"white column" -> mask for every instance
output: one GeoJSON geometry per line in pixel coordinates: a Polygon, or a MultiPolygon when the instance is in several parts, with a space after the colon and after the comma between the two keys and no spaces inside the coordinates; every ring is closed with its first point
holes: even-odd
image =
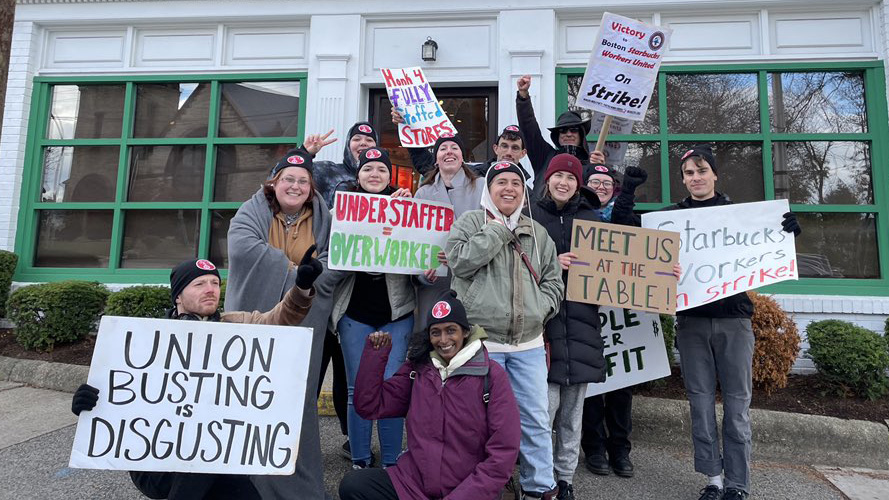
{"type": "Polygon", "coordinates": [[[360,92],[359,75],[359,67],[361,44],[361,15],[317,15],[312,17],[310,32],[308,85],[307,92],[305,134],[323,133],[331,129],[335,130],[334,134],[339,140],[319,153],[319,159],[340,161],[348,128],[364,114],[359,111],[360,92]]]}
{"type": "Polygon", "coordinates": [[[28,121],[31,103],[33,80],[40,58],[39,29],[33,22],[15,22],[13,30],[2,133],[0,137],[0,249],[12,251],[14,249],[24,165],[24,157],[27,139],[28,121]]]}
{"type": "Polygon", "coordinates": [[[517,123],[515,108],[516,80],[524,74],[530,74],[533,78],[530,93],[536,116],[540,122],[541,127],[552,126],[555,121],[554,79],[557,20],[554,10],[547,9],[539,10],[524,10],[502,11],[499,17],[498,26],[500,42],[499,122],[501,126],[517,123]]]}

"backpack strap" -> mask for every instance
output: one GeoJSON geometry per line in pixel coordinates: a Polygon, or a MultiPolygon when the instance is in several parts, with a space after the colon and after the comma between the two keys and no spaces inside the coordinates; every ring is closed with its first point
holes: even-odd
{"type": "Polygon", "coordinates": [[[482,397],[483,402],[486,407],[489,402],[490,398],[489,381],[489,375],[487,372],[484,377],[484,391],[482,397]]]}

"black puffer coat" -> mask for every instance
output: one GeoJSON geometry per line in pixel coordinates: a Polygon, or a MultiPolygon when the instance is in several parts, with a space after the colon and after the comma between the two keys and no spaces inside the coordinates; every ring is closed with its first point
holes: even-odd
{"type": "MultiPolygon", "coordinates": [[[[583,383],[596,383],[605,381],[606,376],[603,340],[601,336],[601,325],[598,314],[598,305],[588,304],[570,301],[562,301],[558,314],[545,325],[545,336],[549,344],[550,356],[549,382],[564,385],[583,383]]],[[[543,197],[534,204],[533,218],[544,227],[555,243],[559,255],[570,251],[571,232],[574,219],[593,221],[600,221],[599,217],[595,209],[598,204],[595,194],[589,191],[589,196],[576,195],[559,211],[554,201],[548,197],[543,197]]],[[[568,271],[563,271],[563,280],[567,282],[568,271]]]]}

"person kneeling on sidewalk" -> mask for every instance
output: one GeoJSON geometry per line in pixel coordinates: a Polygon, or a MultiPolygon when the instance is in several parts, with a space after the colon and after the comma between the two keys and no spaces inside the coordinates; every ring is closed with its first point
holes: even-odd
{"type": "MultiPolygon", "coordinates": [[[[313,284],[323,270],[322,264],[312,257],[316,245],[312,245],[306,252],[299,265],[295,285],[275,308],[267,312],[219,312],[220,276],[216,266],[207,259],[194,259],[182,262],[173,269],[170,276],[171,298],[173,305],[167,312],[167,319],[274,325],[297,325],[304,319],[310,308],[315,294],[313,284]]],[[[248,475],[169,472],[131,471],[130,476],[136,487],[146,496],[154,499],[187,500],[211,499],[216,500],[248,500],[261,498],[248,475]]],[[[76,415],[93,409],[98,402],[99,390],[88,384],[82,384],[75,393],[72,400],[72,412],[76,415]]]]}
{"type": "Polygon", "coordinates": [[[349,471],[338,486],[341,500],[410,500],[446,498],[456,500],[492,500],[498,498],[504,485],[510,477],[519,451],[520,431],[518,406],[505,371],[496,363],[491,361],[482,341],[488,337],[482,327],[470,325],[463,305],[450,290],[444,294],[428,313],[428,330],[416,333],[412,340],[407,360],[393,376],[384,380],[384,372],[392,347],[391,335],[376,331],[366,338],[353,398],[355,409],[364,419],[406,417],[408,450],[399,457],[396,465],[383,469],[366,468],[349,471]]]}

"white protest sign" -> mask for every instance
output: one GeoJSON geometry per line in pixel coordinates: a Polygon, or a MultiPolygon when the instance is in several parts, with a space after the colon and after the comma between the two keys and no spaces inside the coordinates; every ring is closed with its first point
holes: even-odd
{"type": "Polygon", "coordinates": [[[665,377],[671,373],[659,315],[633,310],[608,307],[599,307],[599,314],[602,330],[601,334],[605,344],[605,355],[607,374],[606,382],[588,384],[586,396],[591,396],[665,377]]]}
{"type": "Polygon", "coordinates": [[[799,279],[794,234],[782,231],[783,214],[789,211],[788,200],[769,201],[680,210],[653,212],[642,215],[642,227],[680,232],[679,264],[683,267],[677,290],[677,311],[681,311],[774,283],[799,279]]]}
{"type": "Polygon", "coordinates": [[[398,136],[403,147],[431,147],[440,136],[453,136],[457,134],[456,129],[442,108],[420,66],[400,69],[381,69],[390,102],[393,108],[404,117],[404,122],[398,125],[398,136]]]}
{"type": "Polygon", "coordinates": [[[576,101],[576,106],[635,121],[642,120],[649,105],[661,61],[667,49],[672,30],[648,24],[632,19],[606,12],[603,17],[591,55],[576,101]]]}
{"type": "Polygon", "coordinates": [[[99,389],[99,401],[93,410],[80,413],[70,459],[71,468],[247,474],[290,475],[294,470],[298,451],[312,338],[311,328],[103,316],[101,322],[87,383],[99,389]]]}
{"type": "MultiPolygon", "coordinates": [[[[624,142],[606,141],[602,152],[606,159],[606,164],[611,165],[615,165],[619,164],[624,160],[627,151],[628,143],[624,142]]],[[[608,131],[608,135],[618,135],[631,134],[633,121],[625,118],[614,117],[611,122],[608,131]]],[[[599,136],[604,125],[606,114],[595,112],[592,117],[590,134],[594,136],[599,136]]]]}
{"type": "Polygon", "coordinates": [[[418,275],[429,269],[435,269],[438,276],[445,276],[448,269],[438,261],[438,253],[444,249],[454,218],[453,207],[448,204],[405,197],[395,198],[385,195],[345,192],[336,192],[328,253],[328,265],[330,269],[418,275]]]}

